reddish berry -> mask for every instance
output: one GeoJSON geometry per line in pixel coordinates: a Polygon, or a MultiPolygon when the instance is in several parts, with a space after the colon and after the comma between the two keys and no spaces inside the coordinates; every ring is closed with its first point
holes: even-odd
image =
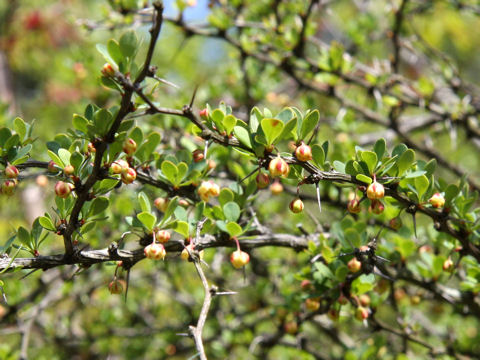
{"type": "Polygon", "coordinates": [[[135,152],[137,148],[137,144],[136,143],[133,139],[129,138],[128,138],[124,141],[123,146],[123,151],[129,156],[133,155],[135,152]]]}
{"type": "Polygon", "coordinates": [[[443,207],[445,203],[445,199],[443,195],[437,192],[438,193],[433,194],[431,198],[429,199],[429,203],[435,208],[441,208],[443,207]]]}
{"type": "Polygon", "coordinates": [[[230,260],[233,266],[238,269],[239,268],[244,267],[249,261],[249,254],[240,250],[235,250],[231,255],[230,260]]]}
{"type": "Polygon", "coordinates": [[[167,254],[163,245],[158,243],[153,243],[144,248],[144,253],[147,258],[154,260],[163,260],[167,254]]]}
{"type": "Polygon", "coordinates": [[[376,181],[375,181],[369,185],[367,189],[367,197],[372,200],[380,199],[384,197],[385,191],[384,186],[376,181]]]}
{"type": "Polygon", "coordinates": [[[290,210],[294,213],[299,213],[303,211],[304,207],[304,205],[301,199],[297,198],[297,199],[292,200],[289,205],[290,210]]]}
{"type": "Polygon", "coordinates": [[[260,172],[259,173],[256,177],[256,182],[257,186],[259,189],[263,189],[269,186],[270,182],[270,179],[268,175],[264,173],[260,172]]]}
{"type": "Polygon", "coordinates": [[[15,179],[17,178],[19,174],[19,170],[13,165],[8,165],[5,169],[5,173],[6,177],[11,179],[15,179]]]}
{"type": "Polygon", "coordinates": [[[295,153],[296,158],[300,161],[305,162],[312,160],[312,151],[310,146],[305,144],[302,140],[302,142],[301,145],[296,148],[295,153]]]}
{"type": "Polygon", "coordinates": [[[303,279],[305,280],[302,280],[301,285],[302,290],[306,291],[307,290],[311,290],[313,287],[311,281],[307,279],[303,279]]]}
{"type": "Polygon", "coordinates": [[[87,146],[88,151],[91,153],[95,153],[96,151],[96,149],[93,143],[89,142],[87,146]]]}
{"type": "Polygon", "coordinates": [[[55,186],[55,193],[58,197],[63,198],[67,198],[70,194],[73,188],[73,186],[72,184],[61,181],[58,181],[55,186]]]}
{"type": "Polygon", "coordinates": [[[347,296],[346,298],[343,293],[341,293],[337,300],[341,305],[346,305],[348,302],[347,296]]]}
{"type": "Polygon", "coordinates": [[[278,177],[280,176],[285,177],[289,174],[290,168],[287,162],[279,156],[278,156],[269,162],[269,171],[271,176],[274,177],[278,177]]]}

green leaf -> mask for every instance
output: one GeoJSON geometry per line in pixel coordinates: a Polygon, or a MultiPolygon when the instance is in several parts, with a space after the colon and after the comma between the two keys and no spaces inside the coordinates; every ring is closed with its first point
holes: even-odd
{"type": "Polygon", "coordinates": [[[220,192],[218,200],[221,205],[224,206],[225,204],[234,200],[234,195],[233,191],[228,188],[223,188],[220,192]]]}
{"type": "Polygon", "coordinates": [[[27,130],[27,128],[25,122],[20,118],[18,117],[14,119],[14,128],[15,132],[19,135],[20,140],[24,141],[23,140],[25,137],[27,130]]]}
{"type": "Polygon", "coordinates": [[[214,123],[218,131],[220,131],[220,132],[224,130],[223,122],[225,115],[220,109],[216,109],[211,113],[210,117],[214,123]]]}
{"type": "MultiPolygon", "coordinates": [[[[71,154],[68,150],[61,148],[58,151],[58,156],[61,160],[61,162],[59,163],[62,163],[64,167],[71,164],[70,163],[71,154]]],[[[56,164],[59,165],[61,165],[60,164],[56,164]]]]}
{"type": "Polygon", "coordinates": [[[108,208],[109,204],[109,200],[107,197],[101,196],[100,197],[96,197],[92,202],[89,212],[89,216],[94,216],[101,213],[102,212],[108,208]]]}
{"type": "Polygon", "coordinates": [[[373,174],[378,160],[377,155],[375,152],[368,151],[364,151],[361,153],[361,157],[363,161],[367,164],[368,168],[370,174],[373,174]]]}
{"type": "Polygon", "coordinates": [[[325,160],[325,154],[323,149],[320,145],[316,144],[315,144],[310,148],[312,149],[312,153],[313,161],[316,165],[323,168],[323,167],[325,160]]]}
{"type": "Polygon", "coordinates": [[[123,62],[124,58],[123,54],[117,41],[110,39],[107,44],[107,48],[109,55],[113,58],[116,63],[120,65],[123,62]]]}
{"type": "Polygon", "coordinates": [[[180,184],[181,182],[184,178],[188,170],[188,165],[184,162],[180,162],[177,166],[178,171],[177,178],[177,184],[180,184]]]}
{"type": "Polygon", "coordinates": [[[362,182],[367,184],[371,184],[372,182],[372,178],[369,177],[363,174],[358,174],[354,177],[358,180],[362,182]]]}
{"type": "Polygon", "coordinates": [[[314,130],[318,123],[320,118],[320,115],[318,110],[314,110],[307,115],[303,121],[301,126],[301,130],[299,136],[300,139],[305,139],[310,132],[314,130]]]}
{"type": "Polygon", "coordinates": [[[429,177],[433,174],[436,168],[437,163],[436,159],[431,159],[426,165],[425,163],[424,169],[426,172],[426,176],[429,177]]]}
{"type": "Polygon", "coordinates": [[[376,153],[378,161],[379,159],[380,161],[383,157],[385,153],[386,147],[386,142],[384,138],[381,138],[377,140],[374,146],[374,152],[376,153]]]}
{"type": "Polygon", "coordinates": [[[335,170],[341,173],[345,173],[345,164],[337,160],[336,159],[333,163],[335,170]]]}
{"type": "Polygon", "coordinates": [[[56,231],[56,228],[50,218],[46,217],[47,216],[38,217],[40,225],[47,230],[52,231],[56,231]]]}
{"type": "Polygon", "coordinates": [[[418,194],[419,200],[420,201],[422,201],[423,196],[428,188],[429,186],[429,182],[428,178],[424,175],[422,175],[420,176],[415,178],[414,183],[418,194]]]}
{"type": "Polygon", "coordinates": [[[103,44],[97,44],[96,47],[97,51],[102,55],[107,62],[118,67],[118,65],[115,61],[110,55],[107,47],[103,44]]]}
{"type": "Polygon", "coordinates": [[[121,36],[119,43],[120,49],[122,54],[126,57],[127,57],[131,58],[135,53],[137,45],[137,38],[135,32],[131,31],[128,31],[121,36]]]}
{"type": "Polygon", "coordinates": [[[71,155],[70,160],[71,165],[76,169],[79,169],[84,159],[83,155],[79,152],[78,151],[74,151],[71,155]]]}
{"type": "Polygon", "coordinates": [[[240,225],[235,222],[229,222],[228,224],[227,222],[226,229],[227,231],[231,238],[232,237],[233,237],[241,235],[243,232],[243,230],[240,225]]]}
{"type": "Polygon", "coordinates": [[[31,238],[30,234],[28,230],[21,226],[20,226],[17,232],[17,237],[21,243],[29,248],[31,248],[31,238]]]}
{"type": "Polygon", "coordinates": [[[109,128],[112,121],[113,121],[113,117],[111,113],[107,110],[102,108],[94,113],[94,118],[93,123],[95,127],[95,129],[98,135],[102,135],[102,136],[106,134],[109,128]]]}
{"type": "Polygon", "coordinates": [[[244,128],[240,126],[235,126],[234,129],[234,134],[237,139],[245,146],[250,149],[252,148],[251,140],[250,139],[250,135],[248,131],[244,128]]]}
{"type": "Polygon", "coordinates": [[[456,185],[452,184],[449,184],[445,190],[445,202],[448,204],[457,196],[460,190],[456,185]]]}
{"type": "Polygon", "coordinates": [[[224,205],[223,206],[223,211],[226,219],[233,222],[237,221],[240,216],[241,209],[240,208],[238,204],[234,202],[229,202],[224,205]]]}
{"type": "Polygon", "coordinates": [[[151,212],[151,208],[150,201],[146,194],[144,192],[140,192],[137,197],[141,208],[142,212],[151,212]]]}
{"type": "Polygon", "coordinates": [[[237,119],[232,115],[227,115],[223,120],[223,125],[228,135],[231,134],[237,122],[237,119]]]}
{"type": "Polygon", "coordinates": [[[88,121],[85,117],[77,114],[74,114],[73,117],[73,124],[74,128],[86,134],[88,133],[88,127],[87,129],[88,121]]]}
{"type": "Polygon", "coordinates": [[[153,214],[149,212],[142,212],[137,215],[138,220],[148,229],[146,230],[152,231],[154,226],[156,222],[156,216],[153,214]]]}
{"type": "Polygon", "coordinates": [[[278,140],[287,139],[292,137],[293,136],[293,132],[292,132],[297,126],[297,117],[294,117],[285,124],[283,128],[282,132],[279,137],[278,140]]]}
{"type": "Polygon", "coordinates": [[[261,121],[261,126],[264,133],[267,144],[268,145],[274,144],[275,141],[279,136],[282,132],[284,125],[282,121],[278,119],[270,118],[266,118],[261,121]]]}
{"type": "Polygon", "coordinates": [[[180,234],[185,238],[188,238],[189,236],[189,226],[187,222],[183,221],[177,221],[173,229],[174,229],[174,231],[180,234]]]}
{"type": "Polygon", "coordinates": [[[162,172],[169,181],[174,185],[178,185],[177,182],[178,170],[177,166],[170,161],[166,160],[162,162],[161,166],[161,170],[162,172]]]}
{"type": "Polygon", "coordinates": [[[162,222],[163,223],[169,218],[171,217],[178,205],[178,196],[175,196],[175,197],[169,200],[168,205],[163,217],[162,222]]]}
{"type": "Polygon", "coordinates": [[[396,154],[399,158],[408,148],[405,144],[402,143],[397,145],[392,152],[392,156],[393,158],[396,154]]]}
{"type": "Polygon", "coordinates": [[[396,164],[397,164],[398,170],[398,176],[400,176],[408,169],[412,166],[415,160],[415,152],[411,149],[409,149],[404,152],[401,155],[396,164]]]}

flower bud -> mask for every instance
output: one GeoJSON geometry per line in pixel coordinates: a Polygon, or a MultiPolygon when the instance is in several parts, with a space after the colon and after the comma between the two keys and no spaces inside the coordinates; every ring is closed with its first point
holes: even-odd
{"type": "Polygon", "coordinates": [[[341,293],[337,300],[339,304],[344,305],[346,305],[348,302],[348,300],[343,293],[341,293]]]}
{"type": "Polygon", "coordinates": [[[355,273],[361,270],[362,264],[356,257],[353,257],[347,264],[347,266],[350,272],[355,273]]]}
{"type": "Polygon", "coordinates": [[[72,184],[61,181],[58,181],[55,186],[54,190],[56,195],[61,198],[67,198],[70,194],[73,188],[73,186],[72,184]]]}
{"type": "Polygon", "coordinates": [[[354,198],[349,201],[347,205],[347,209],[350,213],[355,214],[360,213],[361,211],[360,203],[359,199],[355,196],[354,198]]]}
{"type": "Polygon", "coordinates": [[[394,218],[393,218],[389,221],[389,225],[392,229],[397,230],[398,230],[402,227],[403,223],[400,217],[398,216],[394,218]]]}
{"type": "Polygon", "coordinates": [[[200,149],[197,149],[192,152],[193,160],[196,164],[204,159],[204,151],[200,149]]]}
{"type": "MultiPolygon", "coordinates": [[[[183,260],[187,261],[189,258],[189,251],[191,254],[194,250],[194,246],[193,244],[189,244],[183,249],[180,256],[182,260],[183,260]]],[[[198,253],[200,260],[202,260],[204,256],[204,251],[202,250],[198,252],[198,253]]]]}
{"type": "Polygon", "coordinates": [[[116,279],[109,283],[109,290],[111,294],[121,294],[123,291],[123,286],[121,282],[116,279]]]}
{"type": "Polygon", "coordinates": [[[129,165],[128,162],[122,159],[119,159],[115,161],[110,165],[110,168],[113,174],[120,174],[127,171],[129,169],[129,165]]]}
{"type": "Polygon", "coordinates": [[[49,172],[54,173],[58,172],[58,167],[57,169],[56,164],[55,162],[51,160],[48,164],[48,168],[47,168],[49,172]]]}
{"type": "Polygon", "coordinates": [[[171,236],[169,232],[166,230],[160,230],[155,233],[155,237],[156,241],[161,242],[159,243],[164,243],[168,242],[171,236]]]}
{"type": "Polygon", "coordinates": [[[257,188],[262,189],[263,189],[269,186],[270,182],[270,179],[268,175],[260,171],[256,177],[256,180],[257,188]]]}
{"type": "Polygon", "coordinates": [[[96,149],[93,143],[91,142],[89,142],[87,146],[88,151],[91,153],[95,153],[96,151],[96,149]]]}
{"type": "Polygon", "coordinates": [[[438,193],[433,194],[431,198],[429,199],[429,203],[435,208],[441,208],[443,207],[445,203],[445,199],[443,195],[437,192],[438,193]]]}
{"type": "Polygon", "coordinates": [[[130,168],[129,167],[127,171],[122,173],[121,178],[123,183],[127,184],[131,184],[136,178],[137,174],[135,170],[136,169],[130,168]]]}
{"type": "Polygon", "coordinates": [[[110,63],[105,63],[101,71],[102,74],[107,77],[110,77],[115,75],[115,70],[110,63]]]}
{"type": "Polygon", "coordinates": [[[74,172],[74,167],[72,165],[68,165],[63,168],[64,175],[69,176],[73,174],[74,172]]]}
{"type": "Polygon", "coordinates": [[[235,250],[231,255],[230,260],[233,266],[238,269],[245,266],[249,261],[249,254],[240,250],[235,250]]]}
{"type": "Polygon", "coordinates": [[[450,257],[449,258],[445,260],[442,266],[443,270],[447,272],[453,272],[454,268],[454,264],[450,257]]]}
{"type": "Polygon", "coordinates": [[[166,257],[166,253],[165,249],[163,245],[158,243],[152,243],[144,248],[144,253],[147,258],[154,260],[162,260],[166,257]]]}
{"type": "Polygon", "coordinates": [[[379,199],[383,198],[385,193],[384,186],[376,181],[375,181],[369,185],[367,189],[367,197],[372,200],[379,199]]]}
{"type": "Polygon", "coordinates": [[[364,307],[368,307],[370,305],[371,301],[370,297],[366,294],[363,294],[358,297],[360,305],[364,307]]]}
{"type": "Polygon", "coordinates": [[[126,138],[123,144],[123,148],[122,148],[126,155],[127,154],[129,156],[133,155],[135,152],[137,148],[137,145],[135,141],[131,138],[126,138]]]}
{"type": "Polygon", "coordinates": [[[16,179],[17,178],[19,174],[19,170],[13,165],[8,165],[5,169],[5,176],[8,178],[12,179],[16,179]]]}
{"type": "Polygon", "coordinates": [[[369,312],[367,308],[360,306],[356,309],[355,314],[355,318],[358,320],[362,321],[368,318],[369,316],[369,312]]]}
{"type": "Polygon", "coordinates": [[[339,311],[333,308],[330,308],[327,313],[328,318],[333,321],[335,321],[339,319],[339,311]]]}
{"type": "Polygon", "coordinates": [[[278,195],[282,193],[284,189],[283,186],[277,178],[270,186],[270,190],[273,195],[278,195]]]}
{"type": "Polygon", "coordinates": [[[167,198],[163,198],[159,197],[154,200],[154,205],[159,211],[164,212],[166,211],[168,206],[169,201],[167,198]]]}
{"type": "Polygon", "coordinates": [[[371,200],[371,205],[370,203],[369,211],[377,215],[382,213],[384,210],[384,206],[380,201],[376,200],[371,200]]]}
{"type": "Polygon", "coordinates": [[[312,151],[310,146],[305,144],[302,140],[302,142],[301,145],[296,148],[295,153],[296,158],[300,161],[305,162],[312,160],[312,151]]]}
{"type": "Polygon", "coordinates": [[[269,162],[269,171],[271,176],[274,177],[278,177],[280,176],[285,177],[289,174],[290,168],[287,162],[279,156],[278,156],[269,162]]]}
{"type": "Polygon", "coordinates": [[[9,179],[11,180],[6,180],[2,183],[1,190],[4,195],[11,196],[15,191],[17,184],[17,180],[15,179],[9,179]]]}
{"type": "Polygon", "coordinates": [[[301,199],[297,198],[297,199],[292,200],[289,205],[290,210],[294,213],[299,213],[303,211],[304,207],[303,201],[301,199]]]}
{"type": "Polygon", "coordinates": [[[206,120],[208,117],[208,110],[209,109],[206,108],[202,109],[199,113],[200,117],[204,120],[206,120]]]}
{"type": "Polygon", "coordinates": [[[317,311],[320,307],[320,299],[318,298],[307,298],[305,301],[305,306],[308,310],[313,311],[317,311]]]}

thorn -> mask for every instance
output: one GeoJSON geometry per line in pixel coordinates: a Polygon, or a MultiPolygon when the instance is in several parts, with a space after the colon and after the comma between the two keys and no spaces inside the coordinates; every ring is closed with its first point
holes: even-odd
{"type": "Polygon", "coordinates": [[[189,106],[191,108],[192,108],[195,98],[198,88],[198,85],[196,85],[193,93],[192,96],[189,106]]]}
{"type": "Polygon", "coordinates": [[[205,162],[207,158],[208,144],[208,140],[205,141],[204,156],[204,157],[205,162]]]}
{"type": "Polygon", "coordinates": [[[418,239],[416,226],[416,222],[415,213],[412,214],[413,226],[414,230],[415,238],[418,239]]]}
{"type": "Polygon", "coordinates": [[[316,186],[316,192],[318,204],[320,214],[322,210],[321,204],[321,200],[320,193],[319,184],[317,181],[316,186]]]}

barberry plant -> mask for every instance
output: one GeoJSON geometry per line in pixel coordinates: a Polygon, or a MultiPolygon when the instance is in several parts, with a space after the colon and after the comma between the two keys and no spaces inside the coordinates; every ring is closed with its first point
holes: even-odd
{"type": "MultiPolygon", "coordinates": [[[[1,322],[13,326],[18,315],[21,340],[12,338],[27,358],[32,322],[21,317],[26,303],[38,301],[32,320],[51,341],[32,342],[31,354],[77,350],[79,355],[102,357],[111,354],[135,358],[178,357],[311,359],[360,358],[475,358],[480,351],[480,241],[478,164],[465,154],[479,148],[479,92],[440,50],[430,47],[415,23],[429,20],[428,7],[445,16],[479,15],[480,9],[468,2],[446,2],[441,9],[431,1],[380,2],[381,6],[316,1],[210,1],[208,24],[189,23],[184,16],[199,3],[177,0],[177,17],[166,16],[163,2],[108,2],[110,18],[82,23],[89,31],[98,32],[107,24],[115,36],[95,46],[102,59],[91,63],[99,94],[83,108],[76,104],[70,127],[42,143],[36,134],[42,126],[12,115],[0,129],[1,192],[5,202],[20,201],[34,180],[45,196],[45,210],[33,218],[30,226],[25,219],[14,222],[15,229],[0,248],[1,322]],[[208,68],[209,76],[191,87],[179,85],[188,67],[208,68]],[[221,39],[235,65],[220,61],[210,70],[215,45],[209,38],[221,39]],[[192,59],[181,50],[192,36],[203,41],[192,59]],[[55,316],[34,318],[57,303],[63,326],[52,326],[55,316]],[[167,54],[177,61],[190,60],[182,69],[166,62],[167,54]],[[454,157],[444,150],[456,141],[460,150],[454,157]],[[350,11],[352,18],[345,22],[344,11],[350,11]],[[179,48],[169,54],[173,42],[179,48]],[[146,34],[138,24],[148,25],[146,34]]],[[[48,24],[30,13],[25,24],[30,31],[39,31],[48,24]]]]}

